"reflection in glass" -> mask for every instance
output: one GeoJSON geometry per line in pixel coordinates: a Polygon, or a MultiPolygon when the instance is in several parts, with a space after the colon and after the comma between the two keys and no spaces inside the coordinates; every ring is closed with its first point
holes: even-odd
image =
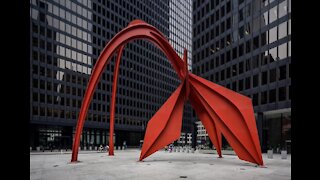
{"type": "Polygon", "coordinates": [[[278,54],[279,60],[283,59],[287,57],[287,43],[283,43],[285,44],[281,44],[278,48],[278,54]]]}
{"type": "Polygon", "coordinates": [[[271,23],[276,20],[278,16],[277,11],[277,6],[273,7],[271,10],[270,8],[269,15],[269,23],[271,23]]]}
{"type": "Polygon", "coordinates": [[[284,1],[279,4],[279,18],[280,18],[286,15],[287,13],[287,0],[284,1]]]}
{"type": "Polygon", "coordinates": [[[286,21],[280,24],[278,29],[279,33],[279,37],[278,38],[279,40],[287,36],[287,22],[286,21]]]}
{"type": "Polygon", "coordinates": [[[273,62],[278,60],[277,57],[277,47],[275,47],[269,50],[270,58],[270,62],[273,62]]]}
{"type": "Polygon", "coordinates": [[[270,29],[268,34],[267,35],[269,40],[269,44],[270,44],[276,41],[277,39],[277,27],[278,26],[274,27],[271,29],[270,29]]]}

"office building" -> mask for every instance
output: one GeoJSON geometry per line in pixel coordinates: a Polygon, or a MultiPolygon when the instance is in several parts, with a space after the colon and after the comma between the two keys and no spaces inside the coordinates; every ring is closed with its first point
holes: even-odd
{"type": "Polygon", "coordinates": [[[271,148],[278,148],[287,149],[290,153],[291,135],[291,73],[290,69],[291,61],[291,0],[193,0],[193,60],[192,72],[223,86],[231,89],[251,98],[253,103],[261,146],[263,152],[271,148]]]}
{"type": "MultiPolygon", "coordinates": [[[[30,0],[30,131],[30,146],[34,149],[41,146],[45,149],[56,148],[71,148],[77,120],[85,90],[93,67],[101,51],[111,38],[135,19],[140,19],[156,27],[167,37],[175,41],[177,37],[182,38],[179,34],[172,36],[170,28],[176,29],[177,23],[170,23],[175,17],[171,18],[169,4],[173,3],[168,0],[159,1],[119,0],[110,1],[106,0],[77,0],[73,1],[55,0],[30,0]]],[[[178,86],[180,82],[169,61],[159,49],[151,43],[145,40],[137,40],[126,45],[120,65],[116,105],[115,130],[114,138],[116,146],[121,146],[125,140],[128,146],[139,146],[139,142],[143,138],[147,123],[152,116],[161,106],[178,86]]],[[[109,137],[109,108],[113,76],[114,58],[107,66],[96,89],[88,112],[81,139],[81,149],[107,144],[109,137]]],[[[190,121],[192,113],[186,109],[185,114],[186,122],[190,121]]],[[[186,125],[183,131],[188,132],[190,126],[186,125]]],[[[190,38],[184,45],[191,44],[190,38]]],[[[191,28],[190,20],[185,20],[191,28]]]]}

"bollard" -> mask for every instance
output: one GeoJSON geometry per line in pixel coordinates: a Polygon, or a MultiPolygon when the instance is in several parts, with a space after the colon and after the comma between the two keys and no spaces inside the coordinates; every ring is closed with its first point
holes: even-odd
{"type": "Polygon", "coordinates": [[[193,152],[195,151],[193,147],[191,150],[191,153],[195,153],[193,152]]]}
{"type": "Polygon", "coordinates": [[[267,153],[267,157],[270,159],[274,158],[273,157],[273,150],[268,150],[267,153]]]}
{"type": "Polygon", "coordinates": [[[35,150],[40,151],[40,147],[39,146],[35,148],[37,149],[35,150]]]}
{"type": "Polygon", "coordinates": [[[95,148],[96,152],[98,149],[98,147],[96,145],[95,148]]]}
{"type": "Polygon", "coordinates": [[[281,153],[281,159],[287,159],[287,151],[286,150],[282,150],[281,153]]]}
{"type": "Polygon", "coordinates": [[[30,147],[30,151],[32,151],[32,147],[30,147]]]}
{"type": "Polygon", "coordinates": [[[92,150],[92,146],[90,146],[89,148],[90,152],[92,150]]]}
{"type": "Polygon", "coordinates": [[[125,150],[125,146],[122,146],[122,150],[125,150]]]}
{"type": "Polygon", "coordinates": [[[84,146],[84,150],[87,150],[87,148],[88,147],[84,146]]]}

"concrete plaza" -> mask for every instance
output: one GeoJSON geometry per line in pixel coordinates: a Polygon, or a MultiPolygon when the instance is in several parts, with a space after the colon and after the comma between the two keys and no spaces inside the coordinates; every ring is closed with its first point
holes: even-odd
{"type": "Polygon", "coordinates": [[[66,179],[70,180],[77,179],[105,179],[109,180],[118,179],[143,179],[147,180],[152,179],[166,180],[179,179],[245,179],[274,179],[278,180],[291,179],[291,157],[289,154],[287,159],[281,159],[281,156],[277,154],[273,155],[273,159],[268,159],[266,154],[262,154],[266,168],[258,167],[251,163],[240,160],[237,156],[231,155],[226,155],[222,158],[218,158],[217,154],[192,153],[159,151],[148,157],[142,162],[138,162],[140,150],[136,149],[128,149],[126,150],[115,150],[115,156],[108,156],[106,152],[88,151],[80,151],[78,157],[79,163],[70,163],[71,156],[71,152],[30,152],[30,179],[46,179],[50,180],[57,179],[66,179]]]}

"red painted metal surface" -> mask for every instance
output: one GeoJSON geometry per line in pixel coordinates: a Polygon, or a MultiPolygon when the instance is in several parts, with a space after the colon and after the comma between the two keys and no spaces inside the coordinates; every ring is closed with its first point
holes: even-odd
{"type": "Polygon", "coordinates": [[[106,46],[99,57],[94,67],[81,107],[73,145],[72,162],[77,161],[78,153],[78,149],[80,142],[80,137],[90,102],[96,86],[105,67],[116,50],[118,49],[118,54],[114,71],[113,85],[110,112],[110,126],[109,155],[114,155],[113,141],[115,101],[117,84],[117,80],[121,55],[125,44],[135,39],[146,39],[150,41],[160,48],[170,61],[182,82],[169,98],[154,115],[148,123],[140,156],[140,161],[149,156],[158,150],[178,139],[181,131],[183,110],[185,101],[189,100],[196,113],[206,129],[210,138],[221,158],[222,134],[225,137],[240,159],[254,163],[259,165],[263,165],[260,146],[251,99],[214,83],[197,76],[188,71],[187,66],[187,49],[184,50],[183,60],[179,57],[175,51],[162,33],[152,26],[140,20],[134,20],[124,29],[117,34],[106,46]]]}
{"type": "Polygon", "coordinates": [[[116,62],[114,69],[113,83],[112,90],[111,104],[110,109],[110,126],[109,131],[110,129],[109,136],[109,156],[113,156],[114,154],[114,145],[113,141],[114,127],[115,109],[116,99],[117,83],[118,79],[119,69],[121,57],[124,47],[124,45],[123,45],[119,48],[117,57],[116,62]]]}

